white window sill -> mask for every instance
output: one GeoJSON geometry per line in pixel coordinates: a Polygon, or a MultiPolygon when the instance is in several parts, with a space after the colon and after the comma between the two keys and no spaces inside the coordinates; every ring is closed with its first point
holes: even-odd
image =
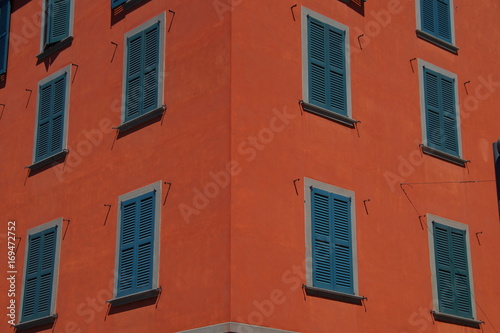
{"type": "Polygon", "coordinates": [[[107,303],[110,303],[112,307],[113,306],[118,306],[135,302],[140,300],[157,297],[161,291],[161,286],[160,288],[152,289],[132,294],[108,300],[107,303]]]}
{"type": "Polygon", "coordinates": [[[69,149],[63,149],[62,151],[46,158],[42,160],[35,162],[32,164],[24,168],[27,168],[31,170],[34,170],[45,166],[51,163],[56,162],[63,159],[69,153],[69,149]]]}
{"type": "Polygon", "coordinates": [[[58,42],[54,43],[47,48],[36,56],[39,60],[40,60],[58,51],[63,49],[72,44],[72,42],[74,38],[73,36],[69,36],[58,42]]]}
{"type": "Polygon", "coordinates": [[[442,313],[441,312],[431,311],[431,313],[436,321],[446,322],[449,323],[466,326],[471,327],[478,329],[480,328],[480,324],[482,324],[485,322],[473,319],[442,313]]]}
{"type": "Polygon", "coordinates": [[[458,54],[458,52],[459,48],[456,46],[430,34],[419,29],[417,29],[416,32],[417,36],[422,39],[427,41],[437,46],[454,54],[458,54]]]}
{"type": "Polygon", "coordinates": [[[13,327],[18,331],[19,331],[35,327],[38,327],[43,325],[50,324],[54,323],[57,317],[57,314],[53,314],[48,316],[39,318],[32,320],[20,323],[15,325],[11,325],[11,327],[13,327]]]}
{"type": "Polygon", "coordinates": [[[162,106],[158,108],[147,113],[141,115],[122,124],[116,127],[113,127],[113,129],[117,129],[121,132],[122,132],[126,131],[147,121],[163,115],[166,109],[166,105],[162,105],[162,106]]]}
{"type": "Polygon", "coordinates": [[[363,296],[355,295],[334,291],[324,289],[305,285],[303,285],[306,295],[316,297],[322,298],[339,301],[353,304],[362,305],[362,301],[368,298],[363,296]]]}
{"type": "Polygon", "coordinates": [[[334,121],[352,128],[354,128],[356,123],[361,122],[354,119],[326,109],[306,102],[301,100],[300,103],[304,111],[306,111],[323,117],[334,121]]]}
{"type": "Polygon", "coordinates": [[[467,160],[461,158],[441,151],[427,146],[425,145],[421,145],[423,153],[446,161],[462,167],[465,167],[467,162],[471,161],[467,160]]]}

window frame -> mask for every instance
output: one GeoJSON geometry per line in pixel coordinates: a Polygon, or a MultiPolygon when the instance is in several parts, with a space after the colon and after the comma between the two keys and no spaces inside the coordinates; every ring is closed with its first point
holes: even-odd
{"type": "Polygon", "coordinates": [[[436,66],[421,59],[418,59],[419,84],[421,125],[422,129],[422,149],[423,153],[433,156],[454,164],[464,167],[468,161],[468,160],[463,159],[460,110],[458,84],[458,79],[457,75],[453,73],[436,66]],[[427,116],[425,92],[425,68],[447,77],[454,81],[454,88],[455,106],[457,133],[457,144],[458,156],[453,155],[451,154],[429,146],[427,131],[427,116]]]}
{"type": "Polygon", "coordinates": [[[315,296],[323,298],[331,299],[360,305],[362,300],[366,298],[359,295],[358,282],[358,267],[357,246],[356,225],[355,202],[355,192],[332,185],[316,180],[304,176],[305,229],[306,259],[306,293],[311,296],[315,296]],[[352,275],[353,294],[332,290],[320,288],[314,286],[313,275],[313,251],[312,236],[312,206],[311,187],[341,196],[350,198],[351,202],[350,206],[351,226],[352,275]]]}
{"type": "Polygon", "coordinates": [[[353,127],[357,121],[352,118],[351,73],[350,36],[349,27],[332,19],[311,10],[303,6],[301,10],[302,66],[302,93],[303,97],[301,102],[304,110],[309,112],[337,122],[346,126],[353,127]],[[309,58],[309,54],[308,17],[311,17],[325,24],[333,27],[345,33],[344,40],[345,72],[346,110],[347,116],[314,104],[310,101],[309,58]]]}
{"type": "Polygon", "coordinates": [[[114,10],[119,7],[122,6],[124,10],[127,10],[139,3],[145,0],[122,0],[117,3],[118,4],[113,4],[113,0],[111,0],[111,9],[114,10]]]}
{"type": "Polygon", "coordinates": [[[37,56],[38,59],[42,59],[49,55],[62,49],[71,44],[74,38],[73,36],[74,18],[74,0],[69,0],[69,19],[68,36],[58,41],[54,42],[50,44],[47,41],[48,26],[47,9],[51,0],[43,0],[42,7],[42,19],[40,43],[40,52],[37,56]]]}
{"type": "Polygon", "coordinates": [[[13,326],[18,330],[30,328],[54,322],[57,316],[56,311],[56,303],[59,271],[62,234],[63,219],[62,217],[30,229],[27,232],[27,237],[28,241],[26,242],[24,260],[24,267],[22,283],[22,288],[20,300],[20,306],[19,308],[21,312],[19,318],[19,323],[13,326]],[[23,315],[23,308],[24,298],[26,290],[27,270],[29,247],[30,244],[29,239],[30,236],[54,227],[57,227],[56,232],[53,278],[52,285],[52,292],[49,316],[37,318],[27,321],[22,321],[23,315]]]}
{"type": "Polygon", "coordinates": [[[456,45],[455,35],[455,31],[454,6],[454,0],[449,0],[450,12],[450,26],[451,42],[446,41],[435,35],[424,31],[422,25],[422,8],[421,4],[422,0],[415,1],[416,11],[416,24],[417,26],[416,33],[418,37],[431,43],[443,49],[452,53],[457,54],[459,49],[456,45]]]}
{"type": "Polygon", "coordinates": [[[430,266],[432,289],[433,304],[434,310],[431,312],[436,320],[467,326],[476,327],[476,328],[483,322],[476,319],[477,315],[475,301],[473,270],[471,256],[471,249],[468,225],[445,218],[429,213],[426,214],[427,221],[428,237],[428,241],[430,260],[430,266]],[[437,272],[435,252],[435,243],[433,222],[465,232],[465,239],[467,254],[468,275],[469,279],[471,308],[472,318],[467,318],[444,313],[440,311],[440,307],[437,280],[437,272]]]}
{"type": "Polygon", "coordinates": [[[166,40],[165,31],[166,13],[162,12],[139,26],[131,30],[124,35],[124,42],[125,48],[123,56],[122,98],[121,115],[120,125],[115,128],[121,131],[124,131],[153,118],[160,116],[165,111],[164,98],[164,72],[165,50],[166,40]],[[128,80],[127,72],[128,74],[128,39],[151,27],[159,22],[159,44],[158,67],[157,107],[151,111],[148,112],[126,121],[128,80]]]}
{"type": "Polygon", "coordinates": [[[160,243],[161,217],[161,191],[162,181],[159,181],[119,196],[118,199],[117,226],[116,235],[115,258],[114,278],[113,299],[107,301],[114,306],[130,303],[139,300],[156,296],[159,291],[159,277],[160,243]],[[120,262],[121,234],[122,220],[122,202],[139,197],[156,190],[154,206],[153,249],[152,280],[152,288],[147,290],[120,296],[118,296],[118,285],[120,262]]]}
{"type": "Polygon", "coordinates": [[[67,148],[69,116],[70,97],[71,75],[71,65],[68,65],[47,77],[39,81],[37,87],[37,94],[36,115],[35,122],[34,141],[32,157],[32,164],[28,168],[32,169],[32,170],[46,165],[63,157],[69,152],[67,148]],[[62,76],[62,75],[66,75],[65,103],[63,117],[63,131],[62,136],[61,151],[53,154],[40,160],[37,160],[37,149],[39,126],[40,100],[40,90],[42,86],[62,76]]]}

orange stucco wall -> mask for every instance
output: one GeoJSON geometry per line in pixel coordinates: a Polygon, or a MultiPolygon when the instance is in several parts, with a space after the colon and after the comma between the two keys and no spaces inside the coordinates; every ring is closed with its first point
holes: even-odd
{"type": "Polygon", "coordinates": [[[495,22],[500,9],[496,1],[481,2],[481,7],[469,1],[454,0],[456,45],[460,48],[456,56],[416,36],[415,1],[366,1],[363,14],[339,1],[304,0],[295,2],[243,1],[233,12],[232,79],[232,154],[242,160],[243,173],[234,179],[232,191],[232,320],[301,332],[475,332],[475,329],[433,321],[429,311],[433,309],[427,223],[424,217],[422,230],[418,216],[430,213],[469,225],[477,318],[486,322],[483,331],[493,332],[499,324],[496,279],[500,269],[496,262],[500,234],[494,182],[404,186],[412,203],[400,188],[400,183],[476,180],[494,180],[494,165],[491,145],[498,137],[499,72],[494,59],[499,52],[495,39],[499,29],[495,22]],[[369,299],[361,306],[305,296],[301,288],[306,282],[304,270],[306,254],[304,215],[304,176],[355,192],[359,293],[369,299]],[[355,130],[301,110],[297,102],[303,98],[302,83],[301,5],[349,27],[352,100],[352,118],[361,121],[355,130]],[[464,168],[421,153],[419,146],[422,141],[418,64],[413,58],[421,59],[457,74],[461,122],[463,157],[471,162],[464,168]],[[279,130],[270,131],[276,110],[289,116],[288,124],[279,130]],[[492,88],[483,84],[491,77],[495,84],[492,88]],[[292,181],[298,178],[298,196],[292,181]],[[256,144],[248,136],[260,137],[256,144]]]}
{"type": "MultiPolygon", "coordinates": [[[[64,224],[56,307],[58,317],[53,332],[173,332],[226,321],[229,316],[229,243],[229,189],[221,190],[220,194],[195,214],[185,218],[178,207],[182,204],[192,207],[196,189],[212,181],[209,171],[225,170],[229,154],[229,90],[230,20],[221,18],[210,2],[201,1],[145,1],[123,15],[111,16],[110,1],[75,2],[73,44],[48,61],[37,64],[40,40],[39,24],[41,11],[39,2],[13,1],[8,72],[5,87],[0,90],[1,103],[5,104],[0,126],[1,153],[4,157],[0,166],[1,202],[2,235],[7,233],[7,220],[17,221],[17,235],[23,238],[17,251],[18,273],[16,301],[20,300],[27,230],[60,217],[72,221],[64,224]],[[172,183],[167,199],[168,183],[163,186],[162,193],[159,280],[162,291],[157,303],[107,315],[108,307],[105,301],[111,298],[116,249],[117,206],[118,196],[160,180],[172,183]],[[124,34],[162,12],[166,12],[166,28],[171,30],[166,35],[164,101],[168,108],[163,119],[118,137],[112,127],[119,125],[123,74],[124,34]],[[64,163],[30,174],[24,167],[32,163],[38,81],[69,64],[76,64],[72,68],[68,131],[68,147],[70,151],[64,163]],[[31,98],[25,88],[33,91],[31,98]],[[111,204],[110,214],[105,204],[111,204]]],[[[0,332],[10,332],[9,325],[2,319],[0,332]]],[[[7,294],[2,291],[0,304],[8,303],[7,294]]],[[[1,245],[2,264],[7,255],[5,246],[1,245]]]]}
{"type": "MultiPolygon", "coordinates": [[[[20,303],[27,230],[60,217],[65,218],[59,269],[55,325],[40,332],[70,333],[85,332],[176,332],[230,321],[297,332],[397,332],[464,333],[478,330],[432,321],[432,291],[427,220],[418,216],[430,213],[468,225],[477,319],[485,321],[481,331],[493,333],[500,326],[497,278],[500,274],[496,258],[500,250],[500,231],[491,144],[498,138],[496,106],[500,104],[500,72],[497,67],[500,4],[493,0],[477,2],[453,0],[457,56],[417,37],[415,1],[402,0],[366,1],[361,8],[334,0],[269,1],[265,0],[152,0],[143,2],[126,12],[112,16],[109,1],[75,2],[73,44],[39,64],[41,4],[34,1],[13,1],[8,70],[0,96],[0,156],[0,225],[16,220],[16,234],[22,237],[16,255],[17,269],[16,305],[20,303]],[[368,298],[361,306],[304,295],[306,251],[304,207],[304,181],[306,177],[355,192],[358,293],[368,298]],[[107,299],[111,298],[116,251],[117,197],[157,181],[167,182],[162,189],[159,283],[163,290],[156,304],[141,302],[108,312],[107,299]],[[353,129],[301,110],[302,88],[302,8],[307,8],[350,27],[350,63],[353,118],[362,122],[353,129]],[[124,34],[164,11],[166,16],[164,101],[168,108],[163,118],[119,136],[112,127],[119,125],[123,74],[124,34]],[[422,135],[418,67],[415,57],[457,74],[461,122],[461,142],[464,159],[471,160],[464,168],[421,153],[422,135]],[[63,163],[29,174],[25,167],[32,163],[38,81],[73,63],[67,145],[70,151],[63,163]],[[450,182],[446,184],[404,185],[406,196],[399,183],[450,182]],[[452,183],[467,180],[486,180],[479,183],[452,183]]],[[[6,259],[5,228],[1,233],[0,264],[6,259]]],[[[8,304],[10,298],[2,290],[0,304],[8,304]]],[[[12,333],[4,317],[0,330],[12,333]]]]}

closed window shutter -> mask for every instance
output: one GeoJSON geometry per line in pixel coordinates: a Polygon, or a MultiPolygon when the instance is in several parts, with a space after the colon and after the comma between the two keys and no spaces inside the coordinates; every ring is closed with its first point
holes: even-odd
{"type": "Polygon", "coordinates": [[[131,294],[142,291],[152,289],[152,284],[153,262],[154,246],[153,242],[154,236],[154,205],[156,192],[154,191],[135,198],[122,202],[121,209],[122,209],[121,226],[119,263],[118,290],[117,295],[118,297],[131,294]]]}
{"type": "Polygon", "coordinates": [[[54,43],[60,41],[69,36],[70,14],[70,0],[48,0],[48,6],[46,22],[47,26],[45,31],[47,32],[45,45],[54,43]]]}
{"type": "Polygon", "coordinates": [[[328,44],[329,66],[329,104],[330,109],[347,117],[346,79],[345,58],[345,32],[333,27],[329,27],[328,34],[328,44]]]}
{"type": "Polygon", "coordinates": [[[334,238],[334,272],[335,282],[334,286],[335,290],[352,294],[354,293],[353,283],[352,254],[351,224],[350,207],[350,198],[332,194],[333,208],[334,213],[333,220],[333,226],[334,230],[333,234],[334,238]]]}
{"type": "Polygon", "coordinates": [[[437,0],[420,0],[421,2],[421,22],[422,30],[431,34],[434,35],[436,34],[435,13],[435,1],[437,0]]]}
{"type": "Polygon", "coordinates": [[[352,248],[350,208],[350,198],[345,197],[314,188],[311,193],[312,199],[312,213],[313,283],[315,287],[353,294],[354,292],[353,281],[352,248]]]}
{"type": "Polygon", "coordinates": [[[59,77],[45,84],[40,87],[37,140],[36,147],[36,162],[49,157],[63,150],[64,122],[64,116],[66,104],[66,73],[59,77]]]}
{"type": "Polygon", "coordinates": [[[308,20],[309,64],[309,97],[310,103],[347,116],[346,77],[345,32],[313,18],[309,17],[308,20]]]}
{"type": "Polygon", "coordinates": [[[333,208],[330,204],[330,197],[328,192],[313,188],[311,193],[312,197],[312,228],[313,272],[313,283],[315,287],[333,290],[333,250],[332,245],[333,232],[331,224],[331,220],[333,215],[333,208]]]}
{"type": "Polygon", "coordinates": [[[24,294],[22,316],[22,321],[27,321],[50,315],[52,296],[55,259],[56,237],[57,227],[52,227],[29,237],[29,241],[24,294]]]}
{"type": "Polygon", "coordinates": [[[428,70],[424,67],[424,89],[426,113],[427,137],[427,143],[429,147],[440,149],[442,148],[442,129],[441,122],[442,114],[440,108],[439,85],[439,78],[437,73],[428,70]]]}
{"type": "Polygon", "coordinates": [[[433,222],[437,285],[439,304],[439,311],[444,313],[463,317],[472,318],[472,310],[470,294],[470,287],[467,258],[466,237],[465,231],[454,228],[433,222]]]}
{"type": "Polygon", "coordinates": [[[111,0],[111,4],[112,8],[115,8],[120,5],[126,2],[128,0],[111,0]]]}
{"type": "Polygon", "coordinates": [[[465,317],[472,318],[472,312],[469,271],[467,259],[466,234],[464,230],[460,230],[452,228],[451,231],[451,253],[454,270],[453,272],[455,288],[456,313],[460,316],[465,317]]]}
{"type": "Polygon", "coordinates": [[[0,74],[6,73],[7,68],[8,46],[9,37],[10,15],[10,0],[0,0],[0,74]]]}
{"type": "Polygon", "coordinates": [[[459,156],[458,133],[458,128],[456,112],[455,84],[455,80],[425,68],[424,69],[424,86],[426,117],[427,141],[428,146],[456,156],[459,156]]]}
{"type": "Polygon", "coordinates": [[[133,119],[141,115],[158,108],[159,60],[159,43],[160,29],[159,22],[149,28],[127,39],[127,81],[126,94],[125,121],[133,119]]]}
{"type": "Polygon", "coordinates": [[[430,34],[447,42],[451,43],[451,9],[449,0],[421,0],[421,24],[422,30],[430,34]]]}
{"type": "Polygon", "coordinates": [[[458,156],[459,155],[458,142],[458,133],[456,112],[455,99],[455,81],[452,79],[445,76],[441,75],[440,82],[440,88],[442,101],[443,129],[443,145],[445,152],[458,156]]]}
{"type": "Polygon", "coordinates": [[[452,42],[451,37],[451,11],[450,4],[449,0],[437,0],[436,6],[437,28],[437,37],[442,39],[450,43],[452,42]]]}

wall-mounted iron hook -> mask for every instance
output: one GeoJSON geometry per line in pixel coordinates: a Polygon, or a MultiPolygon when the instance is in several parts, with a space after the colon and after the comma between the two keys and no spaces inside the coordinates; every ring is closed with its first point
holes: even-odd
{"type": "Polygon", "coordinates": [[[358,43],[361,50],[363,49],[362,46],[360,39],[361,37],[365,36],[365,34],[361,34],[356,38],[358,39],[358,43]]]}
{"type": "Polygon", "coordinates": [[[467,84],[468,84],[472,81],[469,80],[465,82],[464,85],[465,90],[467,95],[470,93],[468,93],[467,84]]]}
{"type": "Polygon", "coordinates": [[[478,242],[478,243],[481,247],[481,241],[480,243],[479,235],[483,233],[483,231],[478,231],[480,232],[476,232],[476,238],[478,242]]]}
{"type": "Polygon", "coordinates": [[[291,10],[292,16],[294,21],[296,21],[296,19],[294,13],[294,8],[297,7],[297,4],[295,4],[290,8],[291,10]]]}
{"type": "Polygon", "coordinates": [[[417,60],[416,56],[415,58],[410,59],[410,63],[411,67],[413,73],[415,73],[413,66],[413,61],[417,60]]]}
{"type": "Polygon", "coordinates": [[[370,199],[365,199],[367,200],[363,200],[363,202],[366,214],[369,215],[369,213],[367,207],[366,202],[370,202],[372,200],[370,199]]]}
{"type": "Polygon", "coordinates": [[[112,205],[110,204],[104,204],[105,207],[108,207],[104,223],[103,222],[103,226],[105,226],[107,221],[107,219],[109,215],[112,205]]]}
{"type": "Polygon", "coordinates": [[[111,44],[115,46],[112,56],[111,60],[110,62],[112,63],[116,54],[118,46],[118,43],[116,43],[112,41],[111,40],[111,44]]]}
{"type": "Polygon", "coordinates": [[[296,195],[299,195],[298,190],[296,184],[297,181],[300,181],[300,178],[296,178],[298,179],[293,180],[294,187],[296,192],[296,195]]]}
{"type": "Polygon", "coordinates": [[[175,12],[169,9],[168,11],[173,14],[172,17],[172,19],[171,19],[169,27],[167,32],[170,32],[172,25],[173,22],[176,14],[175,12]]]}
{"type": "Polygon", "coordinates": [[[168,182],[165,182],[164,180],[163,184],[165,185],[169,185],[168,189],[163,202],[163,205],[165,205],[167,199],[171,188],[172,187],[172,183],[168,182]]]}
{"type": "Polygon", "coordinates": [[[66,234],[69,227],[69,225],[71,221],[70,219],[64,219],[62,220],[63,222],[66,221],[67,223],[67,225],[63,235],[63,241],[65,238],[66,234]]]}
{"type": "Polygon", "coordinates": [[[25,91],[29,92],[28,101],[27,99],[26,108],[27,108],[29,104],[32,93],[32,90],[30,89],[25,89],[25,91]]]}

